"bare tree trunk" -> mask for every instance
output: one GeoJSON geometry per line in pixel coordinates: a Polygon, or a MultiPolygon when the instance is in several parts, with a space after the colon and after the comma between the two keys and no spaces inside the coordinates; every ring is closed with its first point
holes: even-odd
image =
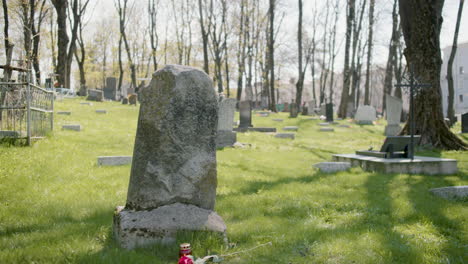
{"type": "MultiPolygon", "coordinates": [[[[119,0],[116,0],[116,6],[119,16],[119,24],[120,34],[124,44],[125,49],[127,54],[127,58],[129,65],[131,73],[131,87],[135,88],[137,87],[136,82],[136,66],[134,63],[130,48],[128,42],[126,33],[127,15],[127,8],[128,0],[123,0],[123,7],[119,0]]],[[[121,91],[120,88],[119,91],[121,91]]]]}
{"type": "Polygon", "coordinates": [[[382,110],[384,113],[386,110],[386,94],[391,95],[393,86],[392,84],[394,67],[393,68],[395,57],[397,56],[396,52],[397,46],[398,15],[397,14],[397,0],[394,0],[392,15],[392,34],[390,42],[385,74],[383,91],[382,110]]]}
{"type": "Polygon", "coordinates": [[[12,54],[14,45],[10,40],[9,33],[9,21],[8,8],[6,0],[2,0],[2,4],[4,16],[4,43],[6,58],[6,62],[4,70],[4,77],[5,81],[9,81],[11,77],[12,72],[10,68],[12,58],[12,54]]]}
{"type": "Polygon", "coordinates": [[[370,85],[371,77],[370,79],[371,71],[372,52],[373,42],[373,34],[374,14],[375,0],[370,0],[369,13],[369,25],[368,46],[367,62],[366,73],[365,94],[364,101],[364,105],[370,105],[370,97],[369,93],[370,85]]]}
{"type": "MultiPolygon", "coordinates": [[[[421,135],[421,144],[430,144],[435,147],[451,150],[468,150],[468,145],[451,132],[444,120],[442,109],[442,105],[440,83],[440,74],[442,61],[441,57],[439,37],[442,24],[442,11],[444,0],[436,0],[428,2],[415,0],[399,0],[399,6],[402,29],[406,45],[405,56],[409,67],[414,73],[419,82],[431,84],[431,87],[422,89],[415,97],[415,114],[414,118],[415,122],[415,133],[421,135]]],[[[401,133],[409,133],[408,122],[401,133]]]]}
{"type": "MultiPolygon", "coordinates": [[[[297,42],[298,44],[298,80],[296,83],[296,100],[295,100],[297,105],[300,106],[302,105],[302,96],[304,80],[303,63],[303,48],[302,31],[302,27],[303,21],[302,23],[303,11],[303,2],[302,0],[298,0],[299,13],[298,22],[297,42]]],[[[290,116],[293,117],[298,117],[296,116],[290,116]]]]}
{"type": "MultiPolygon", "coordinates": [[[[237,89],[237,101],[241,100],[243,89],[243,81],[245,70],[245,58],[246,46],[245,31],[249,29],[245,29],[246,25],[245,20],[249,18],[246,15],[246,0],[241,0],[240,5],[240,19],[238,37],[238,47],[237,56],[238,66],[237,89]]],[[[248,101],[253,98],[248,98],[246,97],[248,101]]]]}
{"type": "Polygon", "coordinates": [[[50,19],[50,38],[51,44],[50,42],[51,47],[51,51],[52,55],[51,54],[52,65],[55,73],[57,73],[57,63],[58,65],[57,58],[57,53],[55,49],[57,44],[56,43],[56,37],[54,33],[55,32],[54,23],[54,14],[55,13],[51,12],[50,19]]]}
{"type": "Polygon", "coordinates": [[[159,0],[150,0],[148,3],[148,13],[150,20],[150,39],[152,52],[151,54],[153,65],[153,69],[155,72],[158,68],[157,53],[159,38],[157,32],[156,24],[157,18],[157,13],[159,5],[159,0]]]}
{"type": "Polygon", "coordinates": [[[209,67],[208,48],[208,40],[209,32],[206,31],[204,22],[202,0],[198,0],[199,14],[200,16],[199,21],[201,29],[203,46],[204,69],[204,70],[207,74],[209,74],[209,67]]]}
{"type": "Polygon", "coordinates": [[[269,58],[270,80],[270,105],[269,109],[274,112],[276,112],[275,87],[275,72],[274,53],[274,25],[275,9],[276,1],[274,0],[269,0],[269,19],[270,23],[269,28],[269,44],[268,42],[269,58]]]}
{"type": "Polygon", "coordinates": [[[345,55],[343,75],[343,87],[340,104],[338,112],[338,116],[345,119],[346,115],[347,107],[349,95],[350,80],[349,63],[349,58],[351,39],[354,18],[355,8],[355,0],[348,0],[347,9],[348,10],[347,15],[346,32],[345,51],[345,55]]]}
{"type": "Polygon", "coordinates": [[[60,85],[66,85],[67,73],[67,51],[69,40],[67,32],[67,16],[68,0],[51,0],[56,10],[57,16],[57,23],[58,27],[57,42],[58,49],[56,73],[59,74],[57,78],[60,85]]]}
{"type": "Polygon", "coordinates": [[[78,27],[77,44],[78,42],[79,49],[75,49],[74,55],[76,61],[78,65],[80,78],[80,86],[79,95],[83,96],[87,96],[86,78],[84,66],[85,63],[86,53],[84,41],[82,33],[83,29],[83,24],[81,20],[80,21],[78,27]]]}
{"type": "Polygon", "coordinates": [[[458,10],[456,26],[454,36],[452,47],[448,63],[447,70],[448,92],[448,99],[447,116],[450,120],[450,124],[453,125],[456,121],[455,117],[454,104],[454,92],[453,69],[453,64],[454,60],[457,50],[457,43],[458,37],[464,2],[464,0],[460,0],[460,2],[458,10]]]}
{"type": "Polygon", "coordinates": [[[121,91],[121,89],[123,81],[124,72],[122,58],[122,46],[123,42],[122,35],[120,35],[119,40],[118,49],[118,53],[119,71],[119,77],[117,89],[119,91],[121,91]]]}

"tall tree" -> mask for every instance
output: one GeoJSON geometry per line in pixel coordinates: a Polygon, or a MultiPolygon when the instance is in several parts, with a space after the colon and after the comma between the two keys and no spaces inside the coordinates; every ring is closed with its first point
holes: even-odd
{"type": "MultiPolygon", "coordinates": [[[[245,70],[246,52],[247,39],[248,25],[247,18],[248,20],[248,15],[246,15],[247,11],[247,0],[240,0],[240,19],[238,35],[237,56],[238,67],[237,88],[237,93],[236,97],[239,102],[241,99],[243,88],[243,82],[245,70]]],[[[246,97],[247,100],[251,100],[250,95],[246,97]]]]}
{"type": "MultiPolygon", "coordinates": [[[[121,46],[120,42],[123,42],[127,55],[128,62],[131,73],[131,88],[137,88],[136,81],[136,66],[133,60],[133,56],[132,55],[127,37],[126,30],[127,25],[128,21],[128,0],[115,0],[115,4],[119,17],[119,28],[121,39],[119,43],[121,46]]],[[[119,90],[121,90],[121,83],[119,80],[119,90]]],[[[121,61],[121,57],[119,60],[121,61]]]]}
{"type": "Polygon", "coordinates": [[[453,69],[453,64],[454,60],[457,50],[457,44],[458,36],[460,25],[462,14],[464,4],[464,0],[460,0],[457,17],[457,19],[454,36],[452,47],[447,67],[448,94],[448,99],[447,116],[450,120],[450,124],[454,124],[456,120],[455,118],[454,103],[454,92],[453,69]]]}
{"type": "Polygon", "coordinates": [[[393,6],[392,17],[392,33],[390,41],[387,61],[385,74],[384,81],[384,88],[382,104],[382,111],[385,112],[386,110],[386,94],[391,95],[392,91],[392,84],[394,67],[394,61],[396,60],[397,52],[398,38],[397,40],[398,34],[398,23],[397,4],[398,0],[394,0],[393,6]]]}
{"type": "Polygon", "coordinates": [[[270,79],[269,83],[270,87],[270,94],[269,99],[270,97],[269,103],[270,101],[269,109],[274,112],[276,112],[275,87],[275,64],[274,55],[275,33],[274,23],[275,19],[275,12],[276,0],[269,0],[269,25],[268,48],[268,53],[269,61],[268,65],[270,74],[270,79]]]}
{"type": "Polygon", "coordinates": [[[343,86],[340,103],[338,111],[338,116],[344,118],[346,117],[347,108],[349,95],[350,79],[349,61],[351,38],[353,28],[355,11],[355,0],[348,0],[347,3],[346,31],[345,50],[344,66],[343,75],[343,86]]]}
{"type": "Polygon", "coordinates": [[[295,98],[296,103],[300,106],[302,101],[302,96],[304,83],[305,71],[306,70],[303,66],[303,36],[302,32],[303,20],[303,2],[302,0],[298,0],[299,15],[298,20],[298,30],[297,34],[298,52],[298,80],[296,83],[296,100],[295,98]]]}
{"type": "MultiPolygon", "coordinates": [[[[399,7],[402,29],[406,45],[406,48],[404,52],[409,69],[413,72],[419,82],[428,83],[432,86],[420,90],[415,97],[414,111],[415,129],[415,133],[421,135],[421,144],[430,144],[435,147],[454,150],[468,150],[468,145],[451,132],[444,120],[442,109],[442,105],[440,83],[440,74],[442,61],[441,57],[439,36],[442,24],[442,12],[444,0],[423,1],[417,0],[399,0],[399,7]]],[[[407,123],[401,133],[409,133],[409,123],[407,123]]]]}
{"type": "Polygon", "coordinates": [[[67,16],[68,0],[51,0],[51,1],[55,8],[57,16],[57,49],[58,47],[56,73],[58,74],[57,79],[60,84],[68,88],[68,84],[66,82],[68,73],[67,70],[68,46],[70,40],[67,33],[67,16]]]}
{"type": "Polygon", "coordinates": [[[11,64],[13,49],[14,45],[10,39],[9,34],[9,20],[8,9],[7,0],[2,0],[2,4],[4,17],[4,45],[6,57],[6,61],[4,71],[4,77],[5,81],[9,81],[11,77],[11,73],[12,73],[11,69],[9,68],[11,64]]]}
{"type": "Polygon", "coordinates": [[[157,22],[159,6],[159,0],[149,0],[148,3],[149,28],[151,47],[152,53],[151,51],[151,56],[153,64],[153,69],[155,72],[158,68],[157,49],[158,51],[159,38],[157,30],[157,22]]]}
{"type": "Polygon", "coordinates": [[[32,63],[35,73],[36,79],[36,83],[40,84],[41,82],[40,58],[39,54],[41,37],[42,33],[41,30],[43,22],[49,12],[49,8],[46,4],[46,0],[37,1],[34,7],[35,0],[30,0],[30,8],[33,7],[39,11],[37,16],[33,21],[31,30],[32,34],[32,48],[31,57],[32,63]]]}
{"type": "Polygon", "coordinates": [[[207,31],[205,24],[205,22],[203,12],[203,5],[202,0],[198,0],[199,16],[199,20],[201,31],[203,48],[204,70],[208,75],[209,73],[209,60],[208,55],[209,57],[208,48],[209,34],[210,34],[209,30],[207,31]]]}
{"type": "Polygon", "coordinates": [[[368,47],[367,60],[366,75],[365,92],[364,101],[364,105],[370,105],[370,95],[369,91],[370,87],[371,63],[372,59],[373,37],[374,14],[375,2],[375,0],[370,0],[369,13],[369,21],[368,40],[368,44],[367,42],[368,47]]]}

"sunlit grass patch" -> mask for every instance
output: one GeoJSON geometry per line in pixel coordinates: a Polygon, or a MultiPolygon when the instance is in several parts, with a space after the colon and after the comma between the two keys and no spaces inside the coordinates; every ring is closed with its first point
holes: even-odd
{"type": "MultiPolygon", "coordinates": [[[[468,208],[464,201],[448,201],[434,196],[427,191],[431,188],[454,185],[468,185],[468,156],[467,152],[424,150],[422,154],[457,159],[460,172],[454,175],[440,176],[370,173],[356,167],[344,172],[324,174],[311,167],[315,163],[330,160],[334,153],[349,153],[370,147],[379,148],[384,139],[383,132],[385,121],[373,126],[357,126],[347,120],[337,121],[341,124],[350,124],[351,128],[336,127],[333,133],[318,132],[320,120],[310,120],[304,116],[294,119],[288,118],[288,113],[277,113],[267,117],[253,116],[253,125],[259,127],[276,127],[279,132],[286,126],[299,126],[295,140],[277,139],[272,134],[258,133],[238,133],[238,141],[246,144],[246,148],[226,148],[217,151],[218,179],[216,211],[227,223],[229,244],[225,244],[218,236],[202,233],[181,233],[177,242],[190,242],[197,256],[212,254],[230,255],[223,263],[467,263],[468,225],[468,208]],[[272,118],[283,118],[284,122],[273,122],[272,118]]],[[[117,102],[94,103],[90,106],[78,104],[82,99],[65,99],[56,103],[57,111],[73,111],[70,116],[55,115],[55,130],[51,136],[28,147],[0,146],[0,263],[175,263],[177,259],[178,245],[158,245],[148,248],[129,251],[118,248],[112,236],[112,218],[115,206],[125,204],[131,166],[99,167],[96,163],[97,156],[114,155],[132,155],[139,107],[124,105],[117,102]],[[84,127],[82,132],[61,130],[61,124],[79,123],[84,127]],[[95,109],[107,109],[107,114],[96,114],[95,109]]]]}

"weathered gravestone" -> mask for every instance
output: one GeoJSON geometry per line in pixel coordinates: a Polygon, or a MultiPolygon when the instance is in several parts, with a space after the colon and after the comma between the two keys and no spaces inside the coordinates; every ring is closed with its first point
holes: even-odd
{"type": "Polygon", "coordinates": [[[239,107],[240,121],[239,128],[245,128],[252,127],[252,121],[251,102],[249,101],[243,101],[239,102],[239,107]]]}
{"type": "Polygon", "coordinates": [[[107,77],[106,80],[106,86],[104,89],[104,97],[105,99],[116,100],[117,92],[116,93],[117,79],[114,77],[107,77]]]}
{"type": "Polygon", "coordinates": [[[298,110],[299,112],[298,105],[296,103],[292,102],[290,105],[290,117],[295,118],[298,116],[298,110]]]}
{"type": "Polygon", "coordinates": [[[284,112],[289,112],[290,111],[289,108],[289,106],[290,108],[289,103],[285,102],[287,103],[284,103],[283,113],[284,112]]]}
{"type": "Polygon", "coordinates": [[[468,133],[468,112],[461,115],[461,127],[462,125],[461,132],[464,133],[468,133]]]}
{"type": "Polygon", "coordinates": [[[218,123],[216,141],[216,147],[222,147],[231,146],[237,141],[236,132],[233,132],[233,122],[235,113],[235,109],[237,100],[232,98],[224,99],[219,103],[218,119],[218,123]]]}
{"type": "Polygon", "coordinates": [[[359,106],[355,115],[355,119],[358,124],[367,125],[372,125],[374,120],[376,120],[376,112],[375,108],[369,105],[361,105],[363,106],[359,106]]]}
{"type": "Polygon", "coordinates": [[[401,99],[392,96],[388,94],[386,94],[386,113],[387,125],[385,128],[385,135],[388,136],[397,136],[401,129],[400,124],[401,115],[403,103],[401,99]]]}
{"type": "Polygon", "coordinates": [[[184,230],[192,231],[201,230],[225,233],[226,225],[220,216],[213,211],[215,203],[217,180],[215,136],[217,128],[218,103],[211,79],[203,71],[190,67],[174,65],[169,65],[154,73],[150,85],[142,89],[142,98],[137,130],[127,199],[125,207],[118,207],[114,215],[114,234],[118,243],[125,248],[130,249],[155,243],[175,243],[176,232],[184,230]]]}
{"type": "Polygon", "coordinates": [[[326,103],[326,120],[327,122],[331,122],[335,121],[333,119],[333,105],[332,103],[328,103],[327,105],[326,103]]]}
{"type": "Polygon", "coordinates": [[[122,100],[122,104],[126,104],[124,105],[128,104],[128,98],[126,97],[125,96],[122,100]]]}
{"type": "Polygon", "coordinates": [[[97,101],[102,102],[103,100],[103,91],[99,90],[88,89],[88,95],[86,99],[86,100],[93,101],[97,101]]]}

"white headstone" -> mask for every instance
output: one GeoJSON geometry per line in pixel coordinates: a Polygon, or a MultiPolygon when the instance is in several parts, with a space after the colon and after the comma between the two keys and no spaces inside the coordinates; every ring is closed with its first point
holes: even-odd
{"type": "Polygon", "coordinates": [[[218,125],[217,129],[218,131],[223,130],[233,131],[232,130],[235,112],[235,108],[237,100],[232,98],[227,98],[229,99],[223,99],[219,104],[218,121],[218,125]]]}
{"type": "Polygon", "coordinates": [[[355,115],[355,120],[360,124],[372,124],[376,119],[376,111],[374,107],[367,105],[361,105],[363,106],[359,106],[355,115]]]}
{"type": "Polygon", "coordinates": [[[400,121],[403,103],[402,100],[396,97],[387,94],[386,97],[386,116],[387,122],[389,125],[393,125],[400,124],[400,121]]]}

